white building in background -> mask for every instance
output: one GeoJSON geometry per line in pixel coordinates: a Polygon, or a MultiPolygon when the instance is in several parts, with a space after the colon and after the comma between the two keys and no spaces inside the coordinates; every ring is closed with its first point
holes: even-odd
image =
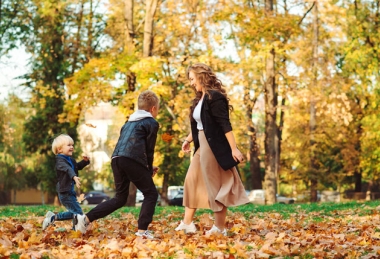
{"type": "MultiPolygon", "coordinates": [[[[78,130],[78,137],[80,141],[83,154],[85,154],[90,157],[91,162],[89,167],[96,172],[101,172],[102,168],[104,164],[110,161],[110,156],[113,154],[107,153],[107,148],[105,144],[107,140],[110,126],[112,125],[118,112],[117,108],[108,103],[100,103],[99,105],[88,110],[85,114],[85,119],[83,124],[79,125],[78,130]]],[[[104,190],[103,185],[99,182],[95,182],[93,186],[95,190],[104,190]]]]}

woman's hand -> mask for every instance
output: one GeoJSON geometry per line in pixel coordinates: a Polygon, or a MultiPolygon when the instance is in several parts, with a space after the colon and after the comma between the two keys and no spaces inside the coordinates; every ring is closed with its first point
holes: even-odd
{"type": "Polygon", "coordinates": [[[242,154],[238,149],[239,148],[236,148],[232,149],[232,155],[235,161],[240,162],[244,161],[244,158],[242,154]]]}
{"type": "Polygon", "coordinates": [[[182,151],[186,153],[189,153],[191,151],[190,146],[190,141],[189,143],[186,139],[183,143],[182,147],[182,151]]]}

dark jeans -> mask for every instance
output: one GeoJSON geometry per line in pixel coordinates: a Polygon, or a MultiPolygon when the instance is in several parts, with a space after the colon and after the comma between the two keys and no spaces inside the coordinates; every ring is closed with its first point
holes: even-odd
{"type": "Polygon", "coordinates": [[[69,192],[58,193],[58,196],[61,203],[68,211],[64,212],[59,212],[61,213],[56,214],[56,220],[59,221],[73,219],[75,214],[80,214],[82,216],[83,212],[77,200],[76,194],[75,191],[67,191],[69,192]]]}
{"type": "Polygon", "coordinates": [[[149,225],[152,221],[155,208],[158,197],[158,193],[152,178],[152,172],[146,167],[132,159],[124,157],[117,157],[112,159],[111,165],[113,172],[116,191],[115,197],[98,205],[86,214],[88,218],[91,222],[97,219],[105,217],[126,204],[129,192],[130,182],[133,182],[138,189],[144,194],[144,200],[141,207],[138,222],[138,229],[147,230],[149,225]]]}

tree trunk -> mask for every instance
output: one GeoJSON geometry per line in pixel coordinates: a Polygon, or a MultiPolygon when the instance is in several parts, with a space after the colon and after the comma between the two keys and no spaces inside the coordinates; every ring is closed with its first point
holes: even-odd
{"type": "Polygon", "coordinates": [[[158,0],[147,0],[146,5],[146,12],[145,17],[144,32],[143,51],[143,55],[144,57],[148,57],[152,55],[153,43],[153,36],[154,18],[158,2],[158,0]]]}
{"type": "Polygon", "coordinates": [[[257,137],[256,130],[253,124],[252,119],[252,110],[254,106],[255,101],[250,100],[248,99],[249,93],[247,93],[244,98],[247,105],[246,106],[247,108],[246,115],[248,122],[248,130],[250,138],[249,139],[250,144],[249,153],[250,170],[251,176],[251,187],[253,190],[256,189],[262,189],[262,180],[260,168],[259,149],[257,143],[257,137]]]}
{"type": "MultiPolygon", "coordinates": [[[[131,54],[133,54],[134,47],[133,42],[133,37],[135,33],[134,31],[133,20],[133,16],[134,0],[126,0],[125,3],[125,12],[126,30],[127,40],[126,45],[127,51],[131,54]]],[[[126,206],[133,207],[136,205],[136,197],[137,187],[132,183],[130,183],[128,199],[127,200],[126,206]]],[[[128,90],[129,92],[133,92],[135,91],[136,79],[136,75],[132,72],[131,71],[126,74],[127,80],[128,90]]],[[[135,110],[134,109],[134,104],[132,104],[130,108],[131,111],[135,110]]]]}
{"type": "Polygon", "coordinates": [[[277,95],[275,81],[275,68],[274,64],[275,58],[275,51],[273,47],[267,56],[266,63],[266,74],[267,76],[265,84],[265,152],[265,176],[266,204],[274,204],[276,201],[276,151],[275,145],[277,134],[276,116],[277,102],[277,95]]]}
{"type": "Polygon", "coordinates": [[[93,9],[93,0],[90,0],[90,11],[88,21],[87,29],[88,37],[87,35],[88,40],[87,41],[86,58],[86,62],[88,62],[93,56],[94,51],[93,42],[94,35],[93,22],[92,23],[94,14],[93,9]]]}
{"type": "Polygon", "coordinates": [[[282,131],[284,123],[284,118],[285,114],[283,108],[285,105],[285,98],[283,97],[281,101],[280,118],[279,124],[278,124],[275,144],[276,144],[275,149],[276,147],[276,164],[275,171],[277,184],[276,189],[276,193],[278,193],[280,188],[280,161],[281,151],[282,135],[282,131]]]}
{"type": "Polygon", "coordinates": [[[83,14],[84,1],[82,0],[80,6],[80,11],[78,16],[77,17],[77,30],[76,37],[75,37],[73,45],[74,45],[73,52],[73,60],[72,65],[71,74],[74,74],[77,68],[77,64],[81,42],[81,33],[83,14]]]}
{"type": "Polygon", "coordinates": [[[252,189],[261,189],[263,188],[262,183],[262,179],[260,167],[259,151],[257,143],[256,131],[254,127],[249,127],[249,131],[253,133],[250,137],[250,161],[249,159],[250,165],[250,170],[252,178],[251,181],[252,185],[252,189]]]}
{"type": "MultiPolygon", "coordinates": [[[[266,70],[265,93],[265,179],[265,191],[266,193],[265,198],[266,204],[274,204],[276,201],[276,176],[275,172],[276,162],[276,158],[275,141],[277,134],[276,118],[277,102],[277,92],[275,78],[275,50],[273,47],[268,54],[266,58],[266,70]]],[[[265,10],[268,15],[272,15],[273,9],[273,0],[265,0],[265,10]]]]}
{"type": "Polygon", "coordinates": [[[168,191],[169,183],[168,185],[169,179],[169,174],[167,173],[166,172],[163,176],[163,183],[161,193],[161,206],[167,206],[168,204],[168,194],[167,196],[168,191]]]}
{"type": "Polygon", "coordinates": [[[41,191],[41,204],[44,205],[45,205],[45,193],[42,189],[41,191]]]}
{"type": "Polygon", "coordinates": [[[15,187],[13,190],[13,205],[16,205],[17,198],[16,200],[17,193],[17,189],[15,187]]]}
{"type": "MultiPolygon", "coordinates": [[[[315,102],[314,98],[313,89],[311,89],[310,106],[310,120],[309,124],[310,130],[310,169],[309,171],[311,187],[311,202],[317,202],[317,184],[318,186],[317,173],[318,169],[316,163],[316,159],[315,155],[314,150],[315,141],[314,136],[316,128],[316,113],[315,102]]],[[[313,11],[313,28],[314,32],[313,37],[313,57],[312,62],[313,82],[314,90],[317,86],[317,76],[318,48],[318,4],[316,0],[313,11]]]]}
{"type": "Polygon", "coordinates": [[[126,33],[126,48],[129,54],[133,54],[134,48],[133,39],[135,35],[134,27],[133,22],[134,17],[133,14],[134,4],[134,0],[126,0],[125,3],[125,13],[126,33]]]}
{"type": "Polygon", "coordinates": [[[354,173],[355,183],[355,192],[361,192],[362,190],[362,174],[360,172],[356,172],[354,173]]]}
{"type": "MultiPolygon", "coordinates": [[[[356,119],[357,123],[356,130],[355,132],[357,137],[356,136],[355,150],[357,151],[357,155],[361,153],[361,144],[360,140],[362,136],[363,132],[362,124],[361,122],[363,118],[363,109],[365,109],[365,107],[362,107],[362,103],[363,103],[359,97],[355,97],[355,104],[357,105],[356,110],[358,110],[357,115],[356,113],[357,118],[356,119]]],[[[360,156],[358,156],[355,165],[356,169],[354,173],[355,187],[355,192],[361,192],[362,190],[362,174],[360,166],[360,156]]],[[[363,102],[367,103],[365,106],[368,104],[368,99],[363,102]]]]}
{"type": "Polygon", "coordinates": [[[272,12],[273,10],[273,0],[265,0],[265,8],[266,12],[272,12]]]}

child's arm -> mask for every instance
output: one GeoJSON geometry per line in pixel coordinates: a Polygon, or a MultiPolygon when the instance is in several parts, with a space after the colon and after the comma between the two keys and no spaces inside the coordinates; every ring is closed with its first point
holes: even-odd
{"type": "Polygon", "coordinates": [[[159,167],[155,166],[153,166],[153,170],[152,177],[154,177],[158,171],[159,169],[159,167]]]}
{"type": "Polygon", "coordinates": [[[80,178],[76,176],[74,176],[73,179],[75,181],[77,188],[80,188],[81,184],[80,182],[80,178]]]}
{"type": "Polygon", "coordinates": [[[86,166],[90,164],[90,160],[88,156],[83,156],[83,160],[77,163],[77,166],[78,170],[81,170],[86,166]]]}

